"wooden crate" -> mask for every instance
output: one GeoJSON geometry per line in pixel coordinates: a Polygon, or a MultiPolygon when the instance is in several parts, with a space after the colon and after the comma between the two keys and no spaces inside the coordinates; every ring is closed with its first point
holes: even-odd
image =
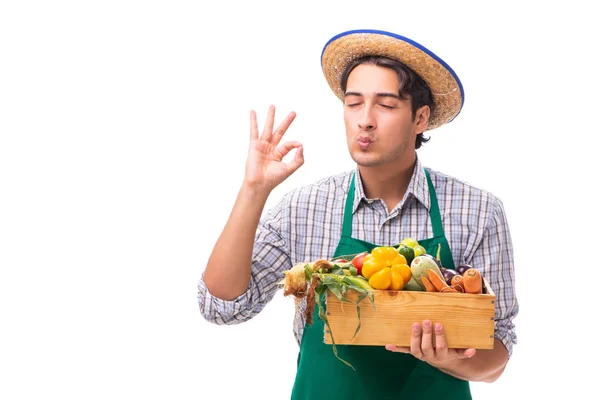
{"type": "MultiPolygon", "coordinates": [[[[455,348],[493,349],[494,345],[494,329],[495,295],[484,278],[484,284],[487,289],[487,294],[442,293],[438,292],[373,290],[375,310],[367,297],[359,303],[361,328],[352,340],[359,322],[355,303],[358,296],[357,292],[350,290],[344,296],[354,303],[342,302],[330,292],[326,292],[327,315],[336,345],[364,345],[383,346],[390,344],[401,346],[410,346],[412,323],[430,319],[433,325],[438,322],[442,324],[445,330],[448,347],[455,348]]],[[[324,339],[326,344],[331,344],[331,338],[326,324],[324,339]]]]}

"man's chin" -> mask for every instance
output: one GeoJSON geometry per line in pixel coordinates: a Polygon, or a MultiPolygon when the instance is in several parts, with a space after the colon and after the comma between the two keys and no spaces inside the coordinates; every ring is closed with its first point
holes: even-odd
{"type": "Polygon", "coordinates": [[[380,159],[375,154],[367,152],[362,151],[358,150],[360,151],[355,151],[351,153],[351,157],[358,166],[365,167],[374,167],[380,165],[380,159]]]}

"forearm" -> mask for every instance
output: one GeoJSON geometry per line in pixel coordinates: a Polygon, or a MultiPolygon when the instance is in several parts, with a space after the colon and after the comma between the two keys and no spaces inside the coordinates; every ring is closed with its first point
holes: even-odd
{"type": "Polygon", "coordinates": [[[500,340],[495,338],[494,349],[487,350],[483,349],[477,350],[476,354],[470,358],[455,360],[439,365],[435,366],[446,373],[457,378],[469,381],[492,382],[499,378],[503,371],[508,360],[508,353],[505,347],[500,340]]]}
{"type": "Polygon", "coordinates": [[[244,184],[240,190],[229,218],[222,232],[215,245],[208,262],[204,275],[204,281],[211,294],[223,300],[232,300],[246,291],[249,283],[251,270],[253,245],[258,224],[268,196],[266,192],[254,189],[244,184]],[[232,257],[232,252],[235,252],[235,258],[232,257]]]}

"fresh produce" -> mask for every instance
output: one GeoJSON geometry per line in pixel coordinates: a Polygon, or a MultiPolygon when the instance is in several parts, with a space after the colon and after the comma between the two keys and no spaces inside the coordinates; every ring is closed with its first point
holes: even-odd
{"type": "MultiPolygon", "coordinates": [[[[472,265],[464,263],[462,263],[457,267],[456,271],[464,278],[467,271],[471,269],[475,269],[472,265]]],[[[483,285],[483,277],[481,277],[481,273],[479,271],[479,274],[481,278],[481,282],[479,283],[481,286],[481,294],[486,294],[488,293],[487,289],[485,285],[483,285]]],[[[465,290],[466,293],[468,293],[464,284],[461,284],[465,290]]],[[[475,279],[475,282],[477,282],[477,279],[475,279]]]]}
{"type": "Polygon", "coordinates": [[[455,292],[461,293],[465,293],[464,288],[460,285],[453,285],[452,287],[457,291],[455,292]]]}
{"type": "Polygon", "coordinates": [[[296,264],[290,269],[284,272],[285,277],[283,282],[284,288],[284,296],[295,296],[297,303],[306,296],[306,306],[304,314],[307,324],[312,324],[315,307],[318,307],[318,316],[329,329],[334,355],[342,362],[354,369],[352,365],[338,356],[337,350],[324,307],[320,297],[328,290],[341,301],[352,302],[345,297],[348,290],[353,290],[359,293],[356,303],[358,318],[358,324],[355,334],[360,330],[360,308],[359,304],[364,298],[368,298],[374,308],[373,288],[363,276],[349,276],[345,271],[350,268],[355,268],[351,263],[345,264],[346,268],[326,260],[322,259],[314,262],[296,264]]]}
{"type": "Polygon", "coordinates": [[[362,275],[369,280],[369,284],[374,288],[378,290],[402,290],[404,286],[410,279],[412,274],[405,257],[397,252],[396,248],[389,246],[381,246],[373,249],[370,254],[366,255],[363,261],[362,270],[362,275]]]}
{"type": "Polygon", "coordinates": [[[450,285],[454,287],[454,288],[458,290],[457,287],[458,285],[461,289],[460,292],[464,292],[464,287],[463,276],[458,274],[451,279],[450,285]]]}
{"type": "MultiPolygon", "coordinates": [[[[407,265],[410,266],[416,255],[414,247],[419,246],[418,240],[409,237],[402,240],[398,247],[398,253],[403,255],[407,261],[407,265]]],[[[411,276],[410,280],[405,283],[404,290],[413,291],[420,291],[424,290],[423,284],[416,281],[414,276],[411,276]]]]}
{"type": "Polygon", "coordinates": [[[417,245],[413,248],[415,257],[421,255],[426,254],[426,250],[423,246],[419,245],[417,245]]]}
{"type": "Polygon", "coordinates": [[[468,269],[472,268],[472,266],[468,264],[460,264],[456,269],[456,270],[460,275],[464,275],[464,274],[468,269]]]}
{"type": "Polygon", "coordinates": [[[349,262],[350,261],[343,258],[339,258],[331,261],[331,262],[335,264],[345,264],[349,262]]]}
{"type": "Polygon", "coordinates": [[[424,289],[421,285],[417,283],[414,276],[411,276],[411,279],[405,285],[403,289],[403,290],[408,291],[423,291],[424,289]]]}
{"type": "Polygon", "coordinates": [[[451,281],[455,276],[459,276],[460,275],[456,270],[440,267],[440,269],[447,284],[450,285],[451,285],[451,281]]]}
{"type": "Polygon", "coordinates": [[[460,264],[456,271],[442,267],[440,259],[441,248],[439,245],[436,257],[428,254],[419,254],[413,250],[417,245],[413,239],[408,238],[397,248],[390,246],[382,246],[357,254],[340,256],[332,260],[321,259],[314,262],[304,262],[296,264],[289,270],[284,272],[285,278],[280,282],[284,289],[284,296],[294,296],[297,308],[305,298],[304,317],[308,325],[312,324],[314,314],[318,316],[328,328],[334,354],[341,361],[353,368],[351,364],[339,357],[323,301],[323,295],[327,290],[343,302],[355,303],[359,322],[353,335],[356,336],[361,326],[359,302],[368,297],[374,309],[374,290],[421,291],[443,293],[455,293],[482,294],[487,292],[480,271],[467,264],[460,264]],[[355,301],[345,297],[349,290],[357,291],[358,295],[355,301]],[[406,257],[416,254],[409,265],[406,257]],[[318,306],[318,313],[314,312],[318,306]]]}
{"type": "Polygon", "coordinates": [[[414,249],[415,246],[419,245],[418,241],[412,238],[408,237],[406,238],[405,238],[399,243],[402,245],[404,245],[410,247],[414,249]]]}
{"type": "Polygon", "coordinates": [[[440,275],[441,273],[441,268],[443,268],[440,260],[431,255],[427,254],[424,254],[418,257],[423,258],[425,258],[431,260],[437,267],[440,271],[440,275]]]}
{"type": "Polygon", "coordinates": [[[482,277],[478,269],[472,268],[468,268],[470,269],[466,270],[463,276],[463,282],[464,288],[466,293],[477,294],[482,294],[482,285],[483,287],[482,277]]]}
{"type": "Polygon", "coordinates": [[[431,258],[420,256],[424,258],[416,257],[411,267],[415,272],[413,274],[413,279],[418,280],[426,292],[455,293],[480,294],[487,294],[488,292],[484,284],[484,281],[480,271],[475,268],[470,268],[466,270],[464,275],[457,274],[453,276],[449,283],[443,278],[443,274],[438,273],[435,269],[436,264],[431,262],[431,258]],[[421,270],[425,270],[425,275],[421,275],[421,270]],[[415,264],[415,268],[413,269],[413,264],[415,264]]]}
{"type": "Polygon", "coordinates": [[[415,252],[413,248],[409,246],[402,244],[401,243],[398,247],[398,253],[402,255],[406,258],[407,264],[410,265],[415,256],[415,252]]]}
{"type": "Polygon", "coordinates": [[[439,261],[430,255],[424,254],[419,256],[415,257],[410,266],[411,272],[414,277],[416,282],[418,283],[422,290],[426,290],[425,285],[422,280],[422,277],[427,277],[427,270],[431,269],[442,279],[444,279],[443,275],[440,269],[439,261]]]}
{"type": "Polygon", "coordinates": [[[436,288],[430,280],[426,276],[422,276],[421,279],[426,291],[429,292],[437,292],[437,290],[436,288]]]}
{"type": "MultiPolygon", "coordinates": [[[[320,285],[331,286],[332,292],[335,294],[339,293],[344,294],[350,288],[354,289],[362,293],[373,290],[373,289],[363,277],[357,276],[353,276],[347,273],[348,268],[343,268],[326,260],[319,260],[315,262],[303,263],[298,263],[290,269],[284,272],[285,277],[283,282],[284,296],[294,295],[297,298],[305,298],[309,290],[309,283],[315,277],[320,280],[320,285]]],[[[310,289],[316,289],[313,285],[310,289]]]]}
{"type": "Polygon", "coordinates": [[[450,286],[446,286],[442,288],[441,293],[457,293],[458,291],[454,288],[450,286]]]}
{"type": "Polygon", "coordinates": [[[365,256],[369,254],[369,253],[365,251],[355,256],[352,260],[352,264],[357,270],[358,275],[362,275],[362,269],[365,256]]]}
{"type": "Polygon", "coordinates": [[[388,268],[383,268],[371,275],[369,279],[369,283],[374,289],[381,290],[386,290],[390,288],[392,284],[392,275],[391,268],[387,267],[388,268]]]}
{"type": "Polygon", "coordinates": [[[426,253],[426,249],[421,245],[414,239],[409,237],[402,240],[398,248],[399,253],[405,256],[409,265],[415,257],[426,253]]]}
{"type": "Polygon", "coordinates": [[[456,292],[460,293],[464,293],[464,288],[460,285],[453,285],[451,286],[456,292]]]}
{"type": "MultiPolygon", "coordinates": [[[[463,278],[466,271],[474,268],[468,263],[460,263],[456,269],[444,268],[441,262],[441,244],[438,244],[435,256],[425,253],[421,254],[420,244],[415,239],[407,237],[397,247],[387,246],[381,246],[374,248],[371,252],[365,251],[356,255],[341,256],[331,262],[335,265],[341,266],[345,275],[352,276],[364,277],[374,290],[433,291],[447,293],[469,293],[474,292],[486,295],[487,291],[480,273],[480,283],[481,291],[477,292],[477,287],[470,288],[471,292],[466,289],[463,278]],[[428,269],[432,270],[440,279],[430,277],[428,269]],[[444,285],[439,284],[441,279],[444,285]]],[[[474,278],[474,283],[479,282],[474,278]]]]}
{"type": "Polygon", "coordinates": [[[430,268],[427,268],[427,277],[437,290],[438,291],[442,293],[443,289],[450,287],[449,286],[441,276],[436,273],[438,272],[436,272],[430,268]]]}

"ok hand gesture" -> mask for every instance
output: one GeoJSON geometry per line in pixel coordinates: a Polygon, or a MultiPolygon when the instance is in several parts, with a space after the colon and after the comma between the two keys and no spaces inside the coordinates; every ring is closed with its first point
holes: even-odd
{"type": "Polygon", "coordinates": [[[282,123],[273,131],[275,107],[271,106],[268,114],[263,132],[259,139],[256,113],[251,110],[250,121],[250,143],[245,172],[245,183],[253,188],[269,192],[297,170],[304,162],[302,145],[296,141],[292,141],[279,145],[280,141],[297,114],[291,112],[282,123]],[[294,159],[287,163],[283,163],[283,159],[292,149],[297,149],[294,159]]]}

